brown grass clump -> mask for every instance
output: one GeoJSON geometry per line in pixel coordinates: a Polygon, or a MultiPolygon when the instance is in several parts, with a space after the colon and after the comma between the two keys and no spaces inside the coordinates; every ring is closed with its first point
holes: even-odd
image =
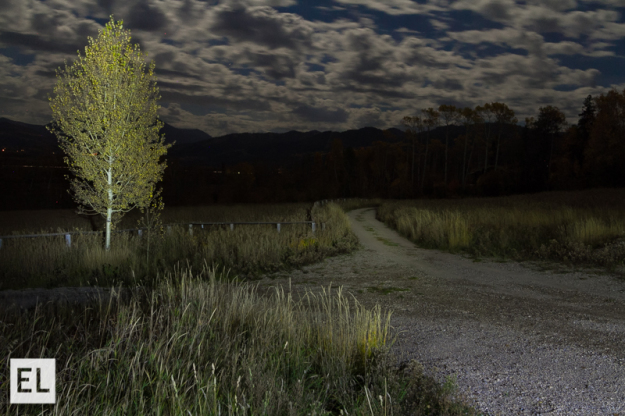
{"type": "Polygon", "coordinates": [[[378,218],[396,229],[406,237],[423,246],[452,251],[462,251],[478,256],[508,257],[517,260],[548,259],[577,264],[600,265],[612,270],[625,263],[625,213],[622,208],[625,204],[625,189],[602,189],[586,191],[545,193],[541,194],[479,199],[398,201],[383,203],[377,211],[378,218]]]}
{"type": "Polygon", "coordinates": [[[177,268],[173,274],[169,274],[152,291],[140,287],[127,302],[116,298],[107,304],[97,301],[87,306],[47,306],[28,315],[0,310],[0,337],[1,365],[6,368],[11,358],[48,357],[56,359],[57,402],[53,405],[9,405],[8,371],[0,373],[0,414],[30,414],[244,415],[475,415],[475,411],[453,398],[453,381],[441,386],[423,375],[421,367],[414,362],[397,370],[389,349],[393,342],[389,330],[390,313],[383,314],[378,306],[370,311],[329,288],[318,295],[309,292],[298,302],[282,290],[261,298],[249,283],[233,283],[226,275],[206,266],[199,274],[177,268]]]}

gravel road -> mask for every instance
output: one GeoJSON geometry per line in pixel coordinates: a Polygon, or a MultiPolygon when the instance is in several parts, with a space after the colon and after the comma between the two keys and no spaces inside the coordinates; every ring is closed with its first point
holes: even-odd
{"type": "MultiPolygon", "coordinates": [[[[392,347],[401,361],[415,359],[422,363],[426,372],[443,382],[447,376],[456,375],[459,391],[477,408],[488,415],[510,415],[625,416],[625,281],[615,276],[593,274],[586,271],[546,271],[536,263],[501,263],[490,261],[475,262],[460,255],[419,248],[375,219],[375,209],[367,208],[348,212],[353,231],[362,245],[361,249],[349,255],[335,257],[293,272],[267,275],[259,283],[263,293],[277,284],[289,288],[289,279],[295,294],[327,286],[343,286],[343,293],[352,293],[364,306],[371,307],[378,303],[393,312],[391,324],[398,335],[398,342],[392,347]]],[[[61,299],[77,302],[99,293],[109,297],[108,288],[63,288],[54,290],[0,291],[0,305],[13,303],[23,308],[32,308],[37,302],[61,299]]]]}
{"type": "Polygon", "coordinates": [[[442,382],[449,376],[456,375],[458,390],[478,409],[489,415],[510,415],[625,416],[625,281],[614,276],[598,275],[581,272],[550,272],[534,263],[501,263],[489,261],[477,262],[463,256],[419,248],[375,219],[375,210],[368,208],[348,212],[353,231],[364,248],[352,254],[329,259],[288,274],[277,274],[262,281],[267,286],[280,284],[288,288],[289,276],[295,291],[332,283],[353,294],[364,305],[371,307],[377,302],[393,312],[391,323],[399,332],[398,341],[392,348],[404,360],[415,359],[422,363],[426,372],[442,382]]]}

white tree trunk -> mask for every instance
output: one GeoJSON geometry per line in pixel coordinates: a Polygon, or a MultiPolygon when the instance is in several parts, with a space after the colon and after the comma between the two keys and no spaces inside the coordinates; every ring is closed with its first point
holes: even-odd
{"type": "Polygon", "coordinates": [[[108,205],[107,209],[106,228],[106,238],[105,249],[108,251],[110,248],[111,221],[112,217],[112,213],[113,193],[111,188],[112,184],[112,178],[111,171],[109,168],[108,173],[108,183],[109,187],[108,192],[108,205]]]}

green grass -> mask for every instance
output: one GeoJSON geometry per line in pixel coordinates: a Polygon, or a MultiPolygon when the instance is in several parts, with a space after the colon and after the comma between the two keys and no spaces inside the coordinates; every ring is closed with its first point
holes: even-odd
{"type": "Polygon", "coordinates": [[[612,271],[625,264],[625,202],[625,189],[599,189],[587,191],[556,192],[495,198],[448,200],[422,200],[385,202],[380,205],[377,212],[377,218],[409,239],[423,247],[465,253],[474,257],[474,261],[480,261],[480,257],[498,258],[502,261],[510,259],[519,261],[532,260],[555,260],[566,264],[600,266],[612,271]]]}
{"type": "MultiPolygon", "coordinates": [[[[236,227],[234,232],[220,229],[189,232],[180,228],[153,244],[151,257],[162,259],[145,267],[141,242],[129,236],[115,238],[111,252],[102,251],[99,239],[76,238],[71,249],[49,242],[45,244],[31,240],[7,244],[0,251],[1,271],[7,266],[28,280],[12,281],[11,285],[34,286],[42,284],[66,286],[96,278],[103,282],[141,283],[131,300],[85,305],[45,305],[34,312],[18,313],[0,308],[0,366],[7,369],[10,358],[48,357],[57,359],[57,405],[10,405],[8,371],[0,373],[0,415],[20,414],[205,415],[477,415],[455,391],[453,380],[441,385],[425,374],[419,363],[412,361],[397,367],[399,358],[389,352],[395,339],[390,330],[390,312],[383,313],[378,305],[370,311],[331,288],[296,299],[280,289],[261,293],[259,286],[224,272],[229,264],[242,271],[292,267],[353,249],[355,240],[345,215],[338,205],[328,204],[312,214],[328,224],[325,231],[310,235],[308,230],[284,227],[279,235],[273,227],[236,227]],[[140,280],[134,274],[144,272],[140,280]]],[[[268,213],[271,217],[254,217],[259,220],[275,220],[279,215],[268,213]]],[[[203,220],[192,213],[187,220],[203,220]]],[[[2,275],[4,285],[9,274],[2,275]]]]}

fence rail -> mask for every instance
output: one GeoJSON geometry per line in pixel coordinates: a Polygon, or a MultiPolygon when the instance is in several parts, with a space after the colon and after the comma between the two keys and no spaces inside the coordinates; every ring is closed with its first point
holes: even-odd
{"type": "MultiPolygon", "coordinates": [[[[233,230],[235,224],[275,224],[279,233],[281,229],[281,225],[286,224],[311,224],[313,234],[316,230],[316,223],[312,221],[305,221],[303,222],[202,222],[180,223],[169,224],[165,225],[168,233],[171,233],[171,227],[188,225],[190,235],[193,235],[193,225],[199,225],[203,229],[205,225],[230,225],[230,230],[233,230]]],[[[12,235],[0,236],[0,249],[2,248],[4,239],[21,238],[30,238],[56,236],[65,236],[66,245],[71,248],[71,235],[78,234],[78,235],[89,234],[101,234],[106,231],[67,231],[69,232],[23,235],[12,235]]],[[[113,233],[126,232],[136,232],[140,238],[143,230],[147,230],[147,228],[132,228],[134,229],[112,230],[113,233]]],[[[321,223],[322,230],[325,230],[325,223],[321,223]]]]}
{"type": "MultiPolygon", "coordinates": [[[[203,229],[205,225],[230,225],[230,230],[233,230],[235,224],[275,224],[278,232],[280,233],[281,225],[286,224],[311,224],[312,232],[315,234],[317,222],[313,221],[287,222],[278,222],[275,221],[271,222],[190,222],[167,224],[166,225],[169,234],[171,231],[171,227],[188,225],[190,235],[193,235],[193,225],[199,225],[203,229]]],[[[106,231],[70,231],[66,232],[41,234],[17,235],[12,235],[0,236],[0,249],[2,248],[3,240],[15,238],[30,238],[56,236],[65,236],[66,245],[71,248],[71,235],[78,234],[101,234],[106,231]]],[[[322,206],[328,203],[338,201],[338,202],[348,200],[344,198],[331,200],[326,199],[314,202],[312,207],[322,206]]],[[[136,228],[120,230],[114,230],[111,232],[137,232],[138,236],[142,237],[142,231],[148,229],[144,227],[142,228],[136,228]]],[[[325,223],[321,223],[322,230],[325,230],[325,223]]]]}

